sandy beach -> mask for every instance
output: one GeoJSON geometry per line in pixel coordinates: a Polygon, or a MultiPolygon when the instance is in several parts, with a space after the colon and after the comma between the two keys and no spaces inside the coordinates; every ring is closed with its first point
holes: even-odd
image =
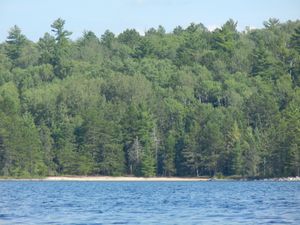
{"type": "Polygon", "coordinates": [[[136,177],[116,176],[117,177],[111,176],[47,176],[49,177],[41,178],[16,178],[4,177],[0,177],[0,181],[10,180],[11,181],[100,181],[98,182],[113,181],[122,182],[122,181],[126,182],[131,181],[157,181],[157,182],[161,181],[165,182],[184,181],[208,181],[209,179],[210,178],[202,177],[190,177],[186,178],[182,177],[136,177]]]}
{"type": "Polygon", "coordinates": [[[300,181],[300,176],[294,177],[273,178],[259,179],[223,179],[218,179],[206,177],[140,177],[118,176],[71,176],[65,175],[67,176],[50,176],[43,178],[20,178],[4,177],[0,177],[0,181],[10,180],[11,181],[97,181],[101,182],[110,181],[124,182],[137,181],[154,181],[168,182],[189,181],[285,181],[283,182],[290,181],[300,181]]]}
{"type": "Polygon", "coordinates": [[[125,177],[99,176],[51,176],[39,180],[52,181],[126,181],[175,181],[207,181],[210,179],[206,178],[202,178],[198,177],[192,178],[172,177],[125,177]]]}

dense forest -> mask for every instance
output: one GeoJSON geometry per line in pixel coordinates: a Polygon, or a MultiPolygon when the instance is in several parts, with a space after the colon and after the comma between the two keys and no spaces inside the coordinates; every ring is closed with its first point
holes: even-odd
{"type": "Polygon", "coordinates": [[[235,176],[256,177],[299,176],[300,166],[300,21],[290,21],[283,23],[273,18],[264,22],[262,29],[246,29],[241,32],[237,31],[237,22],[230,19],[220,28],[210,31],[202,24],[191,23],[187,28],[177,27],[168,34],[162,26],[148,29],[143,36],[133,29],[128,29],[117,35],[108,30],[99,37],[91,31],[85,31],[79,40],[70,40],[71,33],[64,28],[65,21],[61,19],[54,21],[48,32],[36,42],[29,41],[18,26],[12,27],[8,33],[7,40],[0,44],[0,176],[24,177],[54,175],[114,175],[155,176],[235,176]]]}

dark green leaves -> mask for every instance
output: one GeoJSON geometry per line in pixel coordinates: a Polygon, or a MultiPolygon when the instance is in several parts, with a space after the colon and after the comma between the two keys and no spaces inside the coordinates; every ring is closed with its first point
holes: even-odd
{"type": "Polygon", "coordinates": [[[237,22],[230,19],[221,27],[211,32],[202,24],[191,23],[188,27],[178,27],[170,34],[162,26],[150,29],[143,35],[131,28],[117,35],[108,30],[102,35],[87,30],[79,40],[70,40],[71,32],[65,29],[65,21],[59,17],[51,26],[51,32],[46,34],[36,43],[28,41],[18,27],[14,26],[9,32],[6,42],[0,45],[0,175],[21,177],[65,174],[88,175],[105,175],[166,176],[244,176],[248,177],[295,176],[300,174],[299,92],[300,68],[299,42],[300,32],[299,21],[282,23],[275,19],[271,19],[264,23],[264,29],[247,29],[243,32],[237,31],[237,22]]]}

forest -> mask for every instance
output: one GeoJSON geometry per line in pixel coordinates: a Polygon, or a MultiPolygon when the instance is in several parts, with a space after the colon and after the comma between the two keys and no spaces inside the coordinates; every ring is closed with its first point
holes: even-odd
{"type": "Polygon", "coordinates": [[[0,44],[0,176],[25,177],[60,175],[162,176],[222,176],[267,177],[300,176],[300,20],[283,22],[275,18],[263,22],[263,28],[238,31],[236,21],[229,19],[220,28],[210,31],[203,24],[192,23],[185,28],[179,26],[167,33],[163,26],[149,29],[142,35],[134,29],[128,29],[117,35],[108,30],[99,36],[92,31],[84,31],[81,37],[75,40],[71,39],[72,32],[65,29],[65,20],[59,18],[49,25],[49,31],[36,42],[30,41],[16,24],[8,32],[7,39],[0,44]]]}

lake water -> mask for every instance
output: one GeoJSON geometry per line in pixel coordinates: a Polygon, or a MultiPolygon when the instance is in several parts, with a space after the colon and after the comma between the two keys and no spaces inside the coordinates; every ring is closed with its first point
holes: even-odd
{"type": "Polygon", "coordinates": [[[0,181],[0,224],[266,224],[270,223],[277,224],[300,224],[300,182],[95,182],[29,181],[0,181]]]}

